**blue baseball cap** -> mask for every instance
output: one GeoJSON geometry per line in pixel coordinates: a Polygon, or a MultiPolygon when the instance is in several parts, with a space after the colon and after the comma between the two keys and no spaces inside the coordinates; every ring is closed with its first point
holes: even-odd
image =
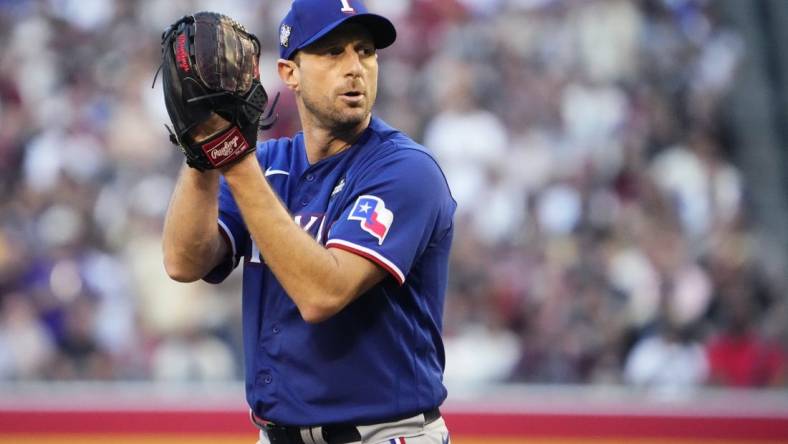
{"type": "Polygon", "coordinates": [[[369,12],[361,0],[294,0],[289,11],[280,24],[280,41],[279,50],[281,59],[291,59],[297,51],[315,42],[342,24],[350,22],[361,24],[367,28],[372,35],[376,48],[381,49],[389,46],[396,40],[396,31],[394,26],[387,18],[369,12]]]}

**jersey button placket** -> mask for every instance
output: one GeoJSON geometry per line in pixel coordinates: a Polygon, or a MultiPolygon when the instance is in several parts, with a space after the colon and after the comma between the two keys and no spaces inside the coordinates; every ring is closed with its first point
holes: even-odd
{"type": "MultiPolygon", "coordinates": [[[[307,195],[302,197],[301,204],[302,207],[306,207],[309,203],[311,198],[306,197],[312,194],[309,190],[312,187],[304,187],[304,192],[305,190],[307,195]]],[[[314,173],[308,173],[301,178],[303,182],[311,183],[315,181],[316,177],[314,173]]]]}

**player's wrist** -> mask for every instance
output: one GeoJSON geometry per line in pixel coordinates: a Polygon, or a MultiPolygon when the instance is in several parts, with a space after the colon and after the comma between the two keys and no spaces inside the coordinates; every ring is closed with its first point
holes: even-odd
{"type": "Polygon", "coordinates": [[[261,173],[260,167],[255,155],[249,155],[253,153],[251,152],[244,155],[234,162],[225,166],[219,168],[218,170],[229,180],[230,176],[236,177],[247,176],[250,174],[256,175],[261,173]]]}
{"type": "Polygon", "coordinates": [[[185,160],[182,167],[182,174],[192,178],[193,182],[201,184],[205,187],[213,188],[218,187],[219,178],[221,177],[221,172],[218,170],[205,170],[201,171],[197,169],[190,167],[185,160]]]}

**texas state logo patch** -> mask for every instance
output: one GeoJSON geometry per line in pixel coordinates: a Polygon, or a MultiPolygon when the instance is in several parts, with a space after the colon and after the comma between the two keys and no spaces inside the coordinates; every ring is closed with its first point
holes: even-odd
{"type": "Polygon", "coordinates": [[[392,224],[394,215],[391,211],[387,209],[383,200],[375,196],[367,195],[362,195],[356,201],[348,217],[348,220],[358,220],[362,229],[373,236],[378,240],[378,245],[382,244],[392,224]]]}

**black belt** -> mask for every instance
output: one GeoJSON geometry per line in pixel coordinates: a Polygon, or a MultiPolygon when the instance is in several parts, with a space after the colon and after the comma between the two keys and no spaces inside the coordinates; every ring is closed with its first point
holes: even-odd
{"type": "MultiPolygon", "coordinates": [[[[262,420],[253,414],[253,422],[265,431],[272,444],[307,444],[302,438],[301,433],[322,433],[322,439],[329,444],[344,444],[361,441],[361,435],[357,427],[352,425],[340,424],[329,425],[320,427],[309,427],[287,426],[278,425],[262,420]]],[[[432,423],[441,417],[440,410],[436,408],[423,413],[425,420],[425,425],[432,423]]],[[[394,422],[415,415],[411,415],[406,417],[389,421],[381,421],[381,423],[394,422]]]]}

